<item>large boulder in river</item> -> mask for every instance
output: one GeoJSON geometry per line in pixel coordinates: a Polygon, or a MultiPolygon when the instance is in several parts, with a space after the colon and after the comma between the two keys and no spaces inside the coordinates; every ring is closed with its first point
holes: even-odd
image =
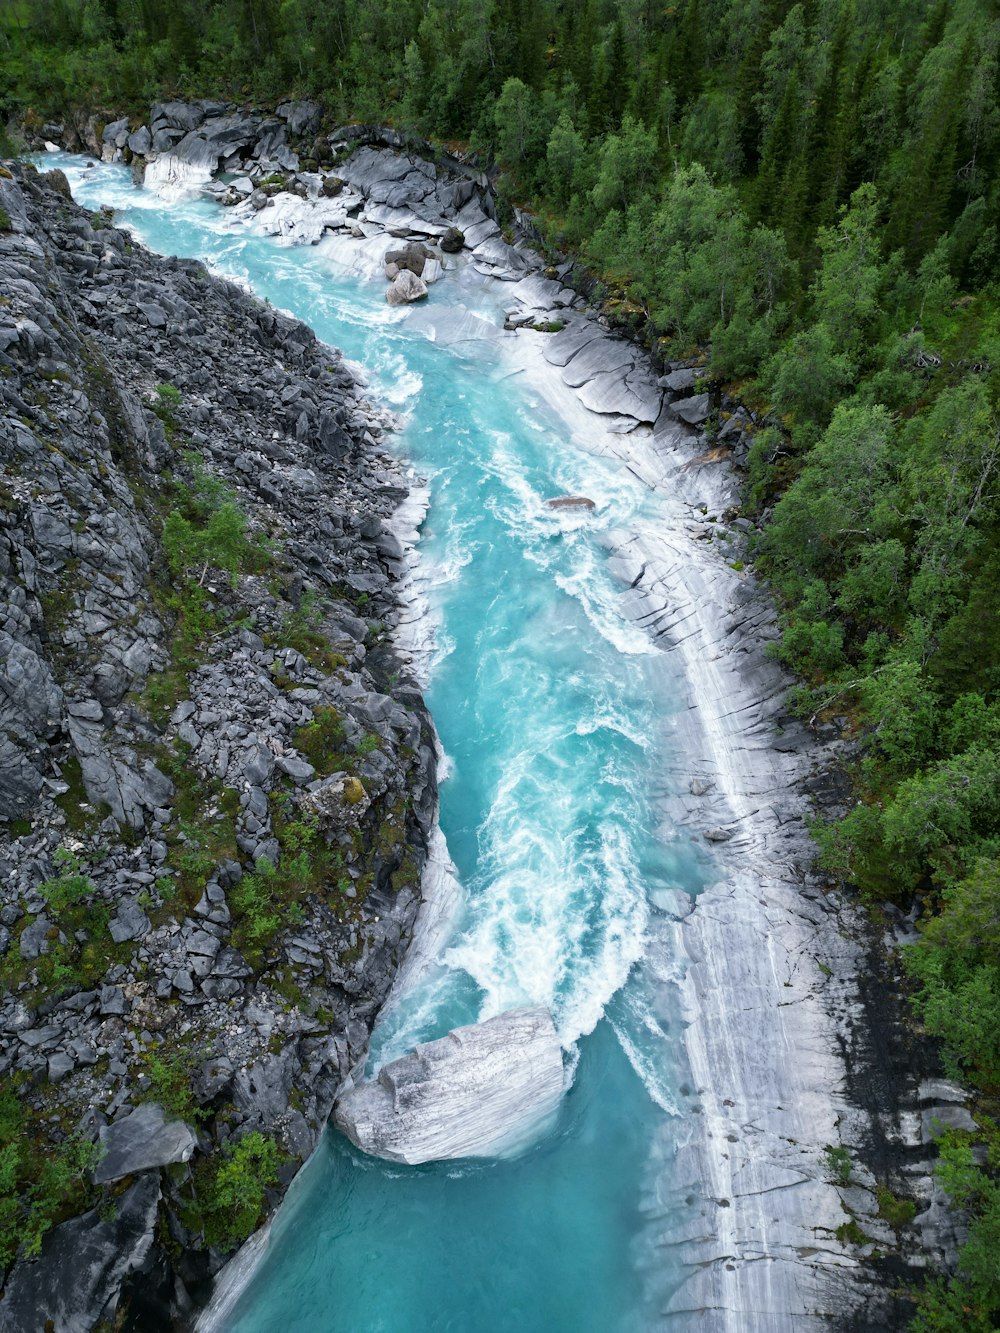
{"type": "Polygon", "coordinates": [[[413,302],[425,298],[428,294],[428,289],[423,280],[407,269],[402,269],[392,281],[386,293],[386,300],[391,305],[399,305],[413,302]]]}
{"type": "Polygon", "coordinates": [[[549,1010],[539,1006],[508,1011],[482,1023],[455,1029],[444,1038],[416,1047],[413,1052],[383,1067],[375,1080],[363,1083],[341,1096],[335,1107],[334,1122],[355,1145],[371,1155],[409,1164],[474,1156],[494,1156],[513,1149],[556,1114],[564,1084],[561,1047],[549,1010]]]}

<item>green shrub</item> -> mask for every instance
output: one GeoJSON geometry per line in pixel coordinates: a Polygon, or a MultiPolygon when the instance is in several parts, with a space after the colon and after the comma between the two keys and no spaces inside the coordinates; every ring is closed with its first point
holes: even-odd
{"type": "Polygon", "coordinates": [[[231,1251],[245,1240],[262,1220],[265,1209],[267,1189],[277,1184],[282,1155],[274,1140],[256,1130],[242,1137],[237,1144],[227,1143],[223,1150],[224,1157],[203,1191],[201,1201],[205,1227],[205,1237],[209,1244],[231,1251]]]}
{"type": "Polygon", "coordinates": [[[1000,1165],[1000,1132],[994,1122],[983,1119],[979,1146],[974,1135],[954,1130],[947,1131],[939,1141],[939,1163],[935,1174],[955,1206],[972,1214],[966,1240],[959,1253],[957,1273],[949,1280],[935,1279],[918,1297],[918,1314],[910,1326],[913,1333],[993,1333],[1000,1318],[1000,1266],[996,1263],[1000,1248],[1000,1181],[996,1178],[1000,1165]],[[985,1165],[976,1159],[985,1145],[985,1165]]]}
{"type": "Polygon", "coordinates": [[[326,775],[346,766],[347,762],[344,753],[347,742],[341,715],[334,707],[325,705],[315,708],[313,719],[298,729],[295,734],[295,746],[320,774],[326,775]]]}
{"type": "Polygon", "coordinates": [[[240,882],[229,894],[230,905],[239,918],[235,938],[241,946],[256,950],[271,940],[283,924],[278,895],[279,884],[275,867],[267,857],[261,857],[252,873],[244,875],[240,882]]]}
{"type": "Polygon", "coordinates": [[[80,861],[74,853],[64,848],[58,848],[52,858],[61,873],[39,885],[39,891],[52,912],[57,915],[78,904],[95,891],[95,884],[83,873],[80,861]]]}
{"type": "Polygon", "coordinates": [[[825,1158],[827,1167],[837,1183],[844,1185],[849,1183],[852,1173],[852,1164],[849,1151],[845,1147],[828,1145],[825,1149],[825,1158]]]}
{"type": "Polygon", "coordinates": [[[20,1253],[29,1259],[38,1255],[44,1234],[63,1216],[79,1210],[90,1194],[88,1175],[98,1157],[97,1146],[74,1135],[59,1145],[48,1144],[35,1137],[36,1127],[29,1121],[26,1110],[15,1091],[4,1091],[0,1096],[0,1268],[7,1268],[20,1253]]]}

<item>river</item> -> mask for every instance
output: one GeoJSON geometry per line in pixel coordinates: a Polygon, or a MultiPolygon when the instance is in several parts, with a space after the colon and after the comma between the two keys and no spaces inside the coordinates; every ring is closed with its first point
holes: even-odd
{"type": "Polygon", "coordinates": [[[105,204],[153,251],[196,257],[297,316],[365,369],[371,395],[400,414],[400,429],[388,442],[429,485],[413,593],[420,615],[418,664],[443,750],[440,822],[461,891],[434,962],[399,993],[375,1029],[371,1067],[451,1028],[527,1002],[550,1006],[563,1044],[570,1088],[555,1127],[512,1159],[400,1168],[362,1155],[329,1130],[276,1217],[267,1254],[224,1326],[231,1333],[428,1333],[432,1330],[632,1333],[653,1328],[672,1285],[669,1252],[651,1242],[649,1181],[669,1169],[670,1143],[684,1135],[684,1068],[679,1016],[664,986],[674,967],[657,922],[718,875],[703,841],[663,817],[664,786],[684,780],[672,718],[685,699],[678,663],[627,616],[599,537],[609,529],[648,528],[673,521],[666,500],[605,452],[598,417],[555,409],[524,362],[545,334],[503,334],[504,285],[456,262],[420,309],[387,307],[384,281],[350,271],[343,241],[291,247],[233,224],[226,211],[206,199],[163,200],[133,186],[128,170],[58,154],[45,160],[66,170],[76,199],[89,208],[105,204]],[[550,510],[545,500],[568,492],[591,497],[596,511],[550,510]],[[467,311],[467,337],[442,336],[467,311]]]}

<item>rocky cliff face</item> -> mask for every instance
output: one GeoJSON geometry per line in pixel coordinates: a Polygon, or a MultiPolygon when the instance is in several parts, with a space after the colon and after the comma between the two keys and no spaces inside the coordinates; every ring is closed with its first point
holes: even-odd
{"type": "Polygon", "coordinates": [[[388,524],[406,483],[377,442],[386,425],[339,356],[306,329],[189,262],[152,257],[103,217],[76,208],[60,177],[13,166],[0,176],[0,386],[0,1071],[3,1075],[0,1255],[7,1273],[0,1328],[85,1328],[116,1316],[135,1328],[166,1327],[197,1303],[227,1253],[263,1218],[316,1142],[338,1086],[359,1059],[412,929],[436,791],[432,732],[417,689],[390,646],[403,553],[388,524]]]}

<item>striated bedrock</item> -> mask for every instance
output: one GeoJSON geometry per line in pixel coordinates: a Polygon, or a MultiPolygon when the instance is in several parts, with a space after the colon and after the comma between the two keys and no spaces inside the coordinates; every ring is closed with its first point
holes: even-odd
{"type": "Polygon", "coordinates": [[[372,1155],[411,1165],[454,1158],[501,1155],[520,1146],[555,1115],[564,1087],[562,1052],[550,1012],[542,1006],[532,1006],[508,1011],[484,1022],[454,1029],[441,1039],[418,1046],[411,1053],[383,1067],[374,1080],[362,1082],[339,1097],[334,1110],[334,1122],[355,1145],[372,1155]]]}
{"type": "Polygon", "coordinates": [[[187,1318],[234,1247],[272,1210],[323,1130],[337,1089],[358,1063],[410,939],[437,796],[433,733],[417,685],[391,645],[405,555],[391,526],[407,480],[379,442],[389,425],[339,355],[311,332],[191,261],[153,257],[103,215],[76,208],[62,178],[13,164],[0,170],[0,203],[11,223],[0,235],[0,1136],[12,1187],[2,1195],[0,1330],[85,1329],[118,1319],[149,1330],[187,1318]],[[225,1207],[227,1167],[250,1202],[238,1210],[225,1207]]]}

